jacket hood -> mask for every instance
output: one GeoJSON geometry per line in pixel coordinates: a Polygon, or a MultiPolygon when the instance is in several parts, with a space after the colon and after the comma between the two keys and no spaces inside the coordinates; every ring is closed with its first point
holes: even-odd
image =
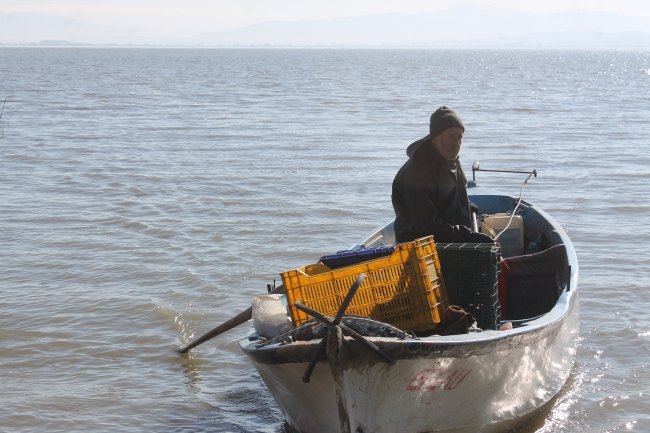
{"type": "Polygon", "coordinates": [[[406,151],[406,153],[409,158],[413,158],[413,157],[417,151],[425,142],[430,141],[430,136],[428,135],[420,139],[409,145],[406,151]]]}
{"type": "MultiPolygon", "coordinates": [[[[452,160],[445,160],[435,148],[431,146],[425,149],[423,155],[430,155],[424,159],[431,159],[431,162],[435,164],[448,164],[453,167],[459,163],[459,156],[452,160]]],[[[415,156],[418,151],[426,144],[431,144],[430,135],[428,135],[418,140],[409,145],[406,151],[407,156],[411,159],[415,160],[415,156]]]]}

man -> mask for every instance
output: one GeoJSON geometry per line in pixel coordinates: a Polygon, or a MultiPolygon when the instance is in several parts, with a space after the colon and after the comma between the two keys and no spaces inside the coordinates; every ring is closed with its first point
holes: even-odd
{"type": "Polygon", "coordinates": [[[488,235],[470,232],[472,208],[479,210],[469,201],[466,188],[466,179],[458,158],[463,136],[465,130],[462,121],[454,111],[443,105],[433,113],[430,120],[430,134],[410,145],[406,152],[409,158],[396,175],[392,188],[392,203],[396,214],[395,231],[397,243],[408,242],[421,237],[432,235],[437,242],[494,242],[488,235]]]}

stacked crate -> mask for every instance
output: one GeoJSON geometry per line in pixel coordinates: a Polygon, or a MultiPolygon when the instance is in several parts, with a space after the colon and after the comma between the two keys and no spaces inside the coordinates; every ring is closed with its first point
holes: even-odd
{"type": "Polygon", "coordinates": [[[498,296],[498,278],[500,267],[500,248],[493,244],[459,243],[435,243],[450,304],[459,306],[472,314],[477,321],[477,326],[482,329],[497,330],[500,323],[500,306],[498,296]]]}
{"type": "Polygon", "coordinates": [[[294,325],[298,326],[308,320],[309,316],[295,307],[295,302],[300,302],[313,309],[329,316],[335,315],[352,285],[360,273],[365,273],[367,277],[359,288],[345,313],[374,318],[387,323],[406,331],[427,331],[435,328],[449,305],[433,237],[429,236],[394,246],[388,256],[332,269],[320,262],[315,264],[281,273],[282,278],[286,291],[290,314],[294,325]]]}

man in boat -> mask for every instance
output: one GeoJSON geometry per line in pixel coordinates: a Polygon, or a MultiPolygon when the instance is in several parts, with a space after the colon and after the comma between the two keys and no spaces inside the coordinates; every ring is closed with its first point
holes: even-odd
{"type": "Polygon", "coordinates": [[[478,208],[469,201],[466,186],[466,179],[458,157],[465,128],[459,116],[451,109],[441,105],[430,117],[430,134],[410,145],[406,152],[410,158],[397,173],[392,186],[392,203],[396,214],[395,231],[397,243],[408,242],[421,237],[432,235],[437,242],[494,242],[488,235],[471,232],[471,212],[478,212],[478,208]]]}

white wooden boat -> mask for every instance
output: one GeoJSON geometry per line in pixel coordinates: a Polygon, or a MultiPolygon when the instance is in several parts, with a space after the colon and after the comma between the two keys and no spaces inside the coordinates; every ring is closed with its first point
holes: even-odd
{"type": "MultiPolygon", "coordinates": [[[[282,345],[270,345],[259,348],[247,337],[240,341],[240,347],[247,354],[276,401],[286,420],[294,428],[303,433],[335,432],[339,433],[507,432],[531,418],[558,393],[570,374],[574,361],[579,330],[578,284],[578,264],[574,248],[566,233],[547,213],[523,200],[526,239],[535,239],[539,233],[545,233],[550,246],[559,246],[565,259],[557,274],[556,300],[542,316],[505,331],[489,331],[459,335],[426,337],[419,339],[367,338],[397,361],[391,365],[356,341],[346,336],[335,361],[323,356],[313,372],[309,384],[300,379],[321,340],[300,341],[282,345]]],[[[478,205],[482,213],[511,212],[515,201],[513,197],[495,194],[470,182],[468,189],[471,200],[478,205]]],[[[377,246],[395,242],[391,222],[350,248],[377,246]]]]}

